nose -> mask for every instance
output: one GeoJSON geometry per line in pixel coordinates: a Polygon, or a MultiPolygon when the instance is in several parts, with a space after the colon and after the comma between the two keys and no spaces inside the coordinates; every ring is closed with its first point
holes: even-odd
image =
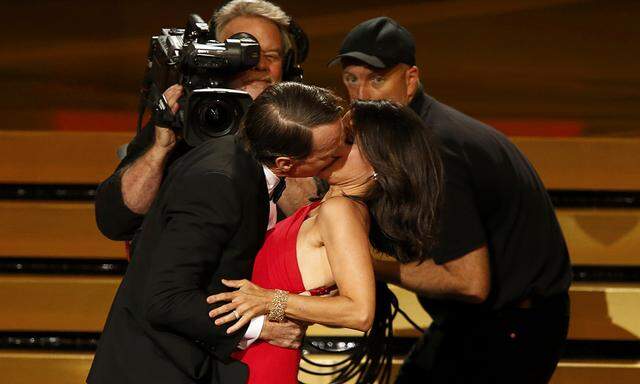
{"type": "Polygon", "coordinates": [[[261,52],[260,57],[258,64],[254,68],[258,70],[266,70],[268,67],[268,61],[265,55],[261,52]]]}
{"type": "Polygon", "coordinates": [[[367,87],[363,84],[358,87],[357,94],[357,98],[361,100],[365,100],[369,99],[369,93],[367,87]]]}

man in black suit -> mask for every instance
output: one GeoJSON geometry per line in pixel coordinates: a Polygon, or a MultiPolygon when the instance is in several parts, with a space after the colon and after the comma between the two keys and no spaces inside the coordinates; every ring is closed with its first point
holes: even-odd
{"type": "Polygon", "coordinates": [[[343,112],[338,97],[325,89],[294,83],[281,83],[266,90],[248,110],[245,124],[238,135],[211,139],[194,148],[172,164],[154,202],[143,223],[133,258],[115,297],[87,380],[89,384],[120,383],[241,383],[246,381],[247,370],[241,363],[230,358],[230,354],[236,349],[244,332],[226,334],[227,326],[216,326],[208,316],[206,296],[227,290],[221,283],[222,278],[241,279],[250,277],[254,258],[263,241],[269,216],[269,190],[266,179],[275,176],[309,177],[321,173],[332,164],[342,152],[344,137],[340,118],[343,112]]]}
{"type": "MultiPolygon", "coordinates": [[[[175,161],[190,151],[190,147],[169,128],[156,126],[150,121],[128,145],[126,156],[111,175],[98,186],[95,203],[97,226],[108,239],[131,241],[130,252],[135,248],[136,235],[160,188],[167,175],[167,171],[175,161]]],[[[300,50],[304,44],[292,43],[298,40],[291,32],[295,24],[287,14],[275,4],[262,0],[232,0],[217,10],[211,23],[220,41],[240,32],[248,32],[260,42],[261,54],[259,63],[252,69],[237,74],[228,86],[245,91],[255,98],[269,85],[285,80],[296,79],[301,76],[300,57],[294,60],[286,59],[300,50]]],[[[294,323],[277,324],[264,323],[263,318],[253,319],[243,343],[249,343],[259,337],[283,347],[298,348],[304,330],[294,323]]],[[[294,179],[306,181],[289,182],[279,206],[298,206],[307,198],[306,191],[316,186],[309,179],[294,179]]],[[[173,112],[179,109],[178,101],[182,93],[181,85],[174,85],[167,90],[164,95],[173,112]]],[[[275,209],[274,203],[270,208],[275,209]]]]}

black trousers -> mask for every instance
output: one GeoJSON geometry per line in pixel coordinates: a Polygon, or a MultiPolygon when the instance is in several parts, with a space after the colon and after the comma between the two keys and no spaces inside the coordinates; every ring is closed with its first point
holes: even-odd
{"type": "Polygon", "coordinates": [[[492,384],[496,383],[539,384],[548,383],[555,369],[565,344],[569,321],[569,302],[568,295],[560,295],[543,303],[538,303],[531,308],[517,308],[501,310],[497,312],[464,318],[449,319],[433,323],[422,338],[415,345],[401,368],[396,384],[437,383],[492,384]]]}

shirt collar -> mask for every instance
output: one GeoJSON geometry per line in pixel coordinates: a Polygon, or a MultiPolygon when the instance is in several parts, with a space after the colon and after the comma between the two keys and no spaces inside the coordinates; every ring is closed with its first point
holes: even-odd
{"type": "Polygon", "coordinates": [[[433,99],[426,94],[422,85],[420,84],[414,96],[409,105],[410,108],[420,116],[424,118],[428,113],[430,109],[433,102],[433,99]]]}
{"type": "Polygon", "coordinates": [[[270,196],[271,196],[274,190],[279,183],[280,181],[280,177],[279,177],[272,171],[267,167],[263,164],[263,169],[267,185],[268,192],[270,196]]]}

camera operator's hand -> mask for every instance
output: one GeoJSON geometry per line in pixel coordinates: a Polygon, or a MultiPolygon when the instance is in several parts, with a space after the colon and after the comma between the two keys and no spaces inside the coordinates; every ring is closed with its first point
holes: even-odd
{"type": "MultiPolygon", "coordinates": [[[[171,151],[175,145],[177,139],[175,133],[169,128],[160,127],[155,125],[155,141],[149,150],[124,169],[121,178],[121,189],[123,200],[127,208],[133,212],[141,215],[146,214],[155,198],[161,182],[165,165],[171,151]]],[[[177,84],[168,88],[163,94],[166,103],[174,114],[179,110],[178,100],[182,94],[184,88],[177,84]]]]}
{"type": "MultiPolygon", "coordinates": [[[[155,150],[162,152],[169,152],[175,146],[176,140],[176,136],[173,130],[163,127],[155,126],[155,140],[154,144],[155,150]]],[[[172,114],[176,114],[180,107],[177,100],[182,96],[183,88],[180,84],[174,84],[166,90],[163,94],[167,104],[171,110],[172,114]]]]}

